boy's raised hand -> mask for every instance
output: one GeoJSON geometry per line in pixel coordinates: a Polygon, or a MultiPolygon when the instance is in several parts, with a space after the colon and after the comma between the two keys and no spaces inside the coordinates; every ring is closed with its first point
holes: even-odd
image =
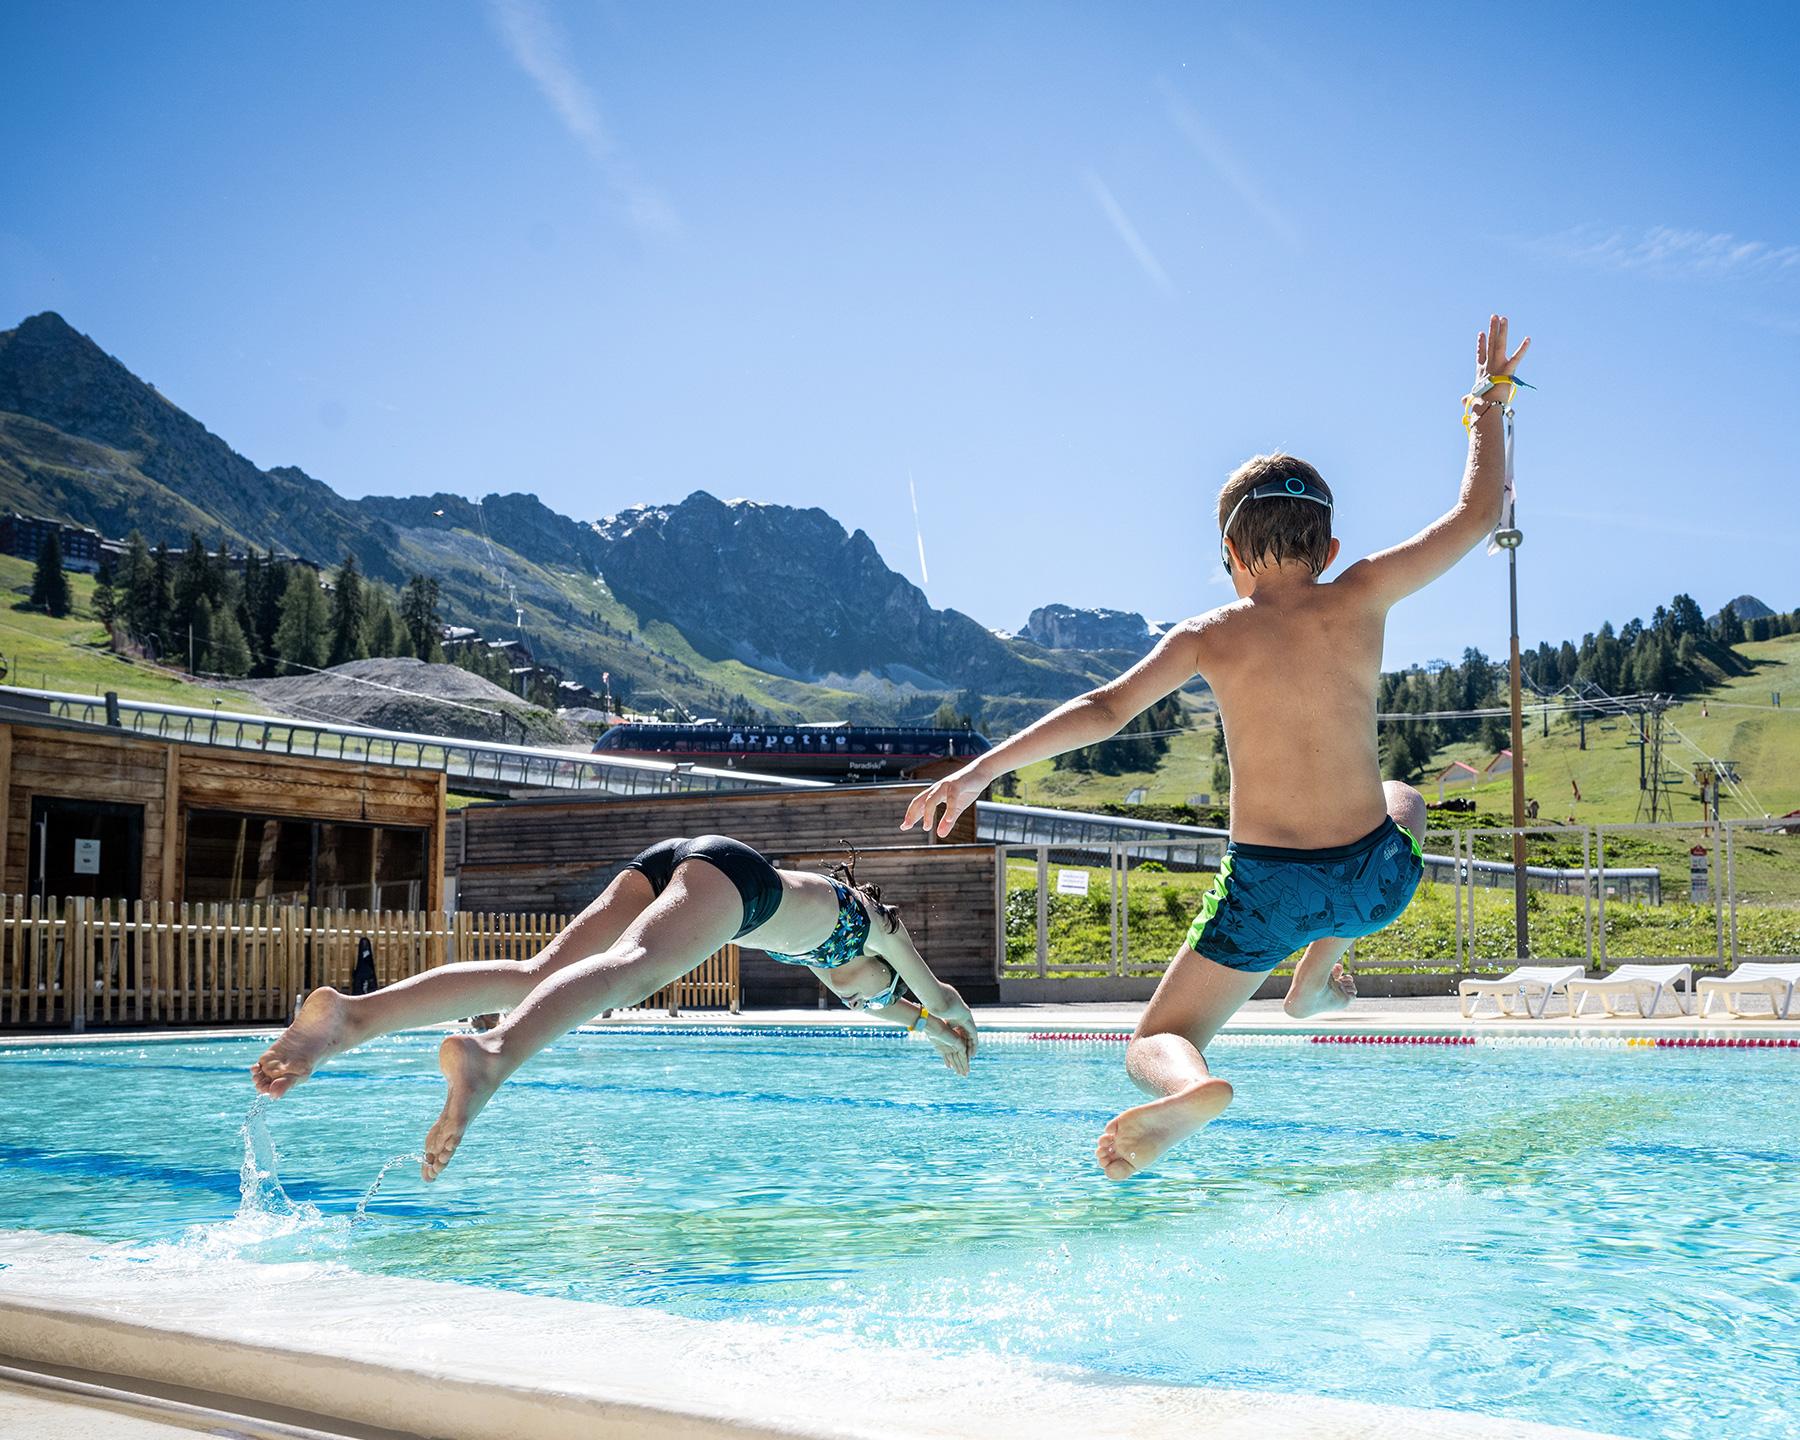
{"type": "Polygon", "coordinates": [[[1514,375],[1520,361],[1530,345],[1530,338],[1526,337],[1509,357],[1507,352],[1508,318],[1494,313],[1491,317],[1486,332],[1477,334],[1477,381],[1491,377],[1496,379],[1514,375]]]}
{"type": "Polygon", "coordinates": [[[972,763],[934,783],[916,795],[909,805],[900,828],[905,831],[922,822],[927,832],[935,827],[940,838],[948,835],[958,817],[979,797],[986,784],[976,773],[976,764],[972,763]],[[942,820],[936,817],[941,808],[942,820]]]}

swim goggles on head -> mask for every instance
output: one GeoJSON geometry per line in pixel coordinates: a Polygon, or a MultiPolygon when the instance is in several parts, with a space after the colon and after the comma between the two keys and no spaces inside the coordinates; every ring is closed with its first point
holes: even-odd
{"type": "Polygon", "coordinates": [[[1296,476],[1290,476],[1260,484],[1239,500],[1227,518],[1221,532],[1221,559],[1227,571],[1231,568],[1230,554],[1225,542],[1237,515],[1244,505],[1252,500],[1267,498],[1305,499],[1323,505],[1329,513],[1333,507],[1333,500],[1328,490],[1321,483],[1296,476]]]}

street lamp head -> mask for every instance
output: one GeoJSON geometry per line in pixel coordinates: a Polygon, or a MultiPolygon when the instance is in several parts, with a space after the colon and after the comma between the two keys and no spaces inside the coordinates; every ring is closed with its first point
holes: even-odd
{"type": "Polygon", "coordinates": [[[1500,548],[1510,550],[1518,548],[1522,543],[1523,536],[1522,531],[1516,528],[1504,528],[1494,533],[1494,541],[1500,548]]]}

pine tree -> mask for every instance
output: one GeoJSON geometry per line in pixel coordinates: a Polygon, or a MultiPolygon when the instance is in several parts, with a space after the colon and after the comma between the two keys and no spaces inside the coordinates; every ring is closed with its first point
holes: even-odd
{"type": "MultiPolygon", "coordinates": [[[[235,618],[245,644],[246,654],[250,655],[255,646],[254,639],[257,613],[261,603],[262,589],[268,581],[267,571],[254,547],[250,547],[246,553],[235,618]]],[[[252,655],[251,666],[255,668],[255,659],[252,655]]]]}
{"type": "Polygon", "coordinates": [[[283,601],[293,573],[306,567],[277,561],[271,551],[262,564],[257,596],[250,626],[246,630],[246,638],[253,651],[253,674],[271,676],[279,673],[281,667],[276,635],[281,619],[283,601]]]}
{"type": "Polygon", "coordinates": [[[1670,612],[1670,624],[1672,636],[1678,637],[1690,634],[1704,635],[1708,628],[1699,605],[1687,594],[1677,594],[1671,603],[1670,612]]]}
{"type": "Polygon", "coordinates": [[[152,553],[148,605],[150,622],[149,633],[155,640],[159,657],[166,655],[174,648],[171,621],[173,569],[166,542],[159,542],[152,553]]]}
{"type": "Polygon", "coordinates": [[[140,533],[134,530],[130,536],[122,572],[120,610],[129,633],[141,642],[148,640],[155,632],[153,610],[153,563],[147,546],[140,533]]]}
{"type": "Polygon", "coordinates": [[[411,640],[391,602],[384,591],[371,587],[370,611],[371,618],[367,627],[367,653],[372,656],[402,657],[411,655],[411,640]]]}
{"type": "Polygon", "coordinates": [[[443,656],[441,637],[442,624],[439,612],[439,582],[433,577],[415,573],[408,581],[401,599],[401,619],[412,641],[412,651],[418,658],[430,662],[442,661],[443,656]]]}
{"type": "Polygon", "coordinates": [[[1744,642],[1745,638],[1744,626],[1733,604],[1728,603],[1721,612],[1717,629],[1717,638],[1720,643],[1728,647],[1734,647],[1744,642]]]}
{"type": "Polygon", "coordinates": [[[117,579],[113,556],[110,551],[103,550],[97,571],[92,603],[93,612],[96,618],[110,630],[119,613],[121,601],[119,591],[115,588],[117,579]]]}
{"type": "Polygon", "coordinates": [[[364,628],[367,606],[364,584],[353,553],[347,553],[335,576],[329,623],[329,663],[333,666],[364,658],[368,653],[364,637],[364,628]]]}
{"type": "Polygon", "coordinates": [[[275,638],[276,652],[288,673],[302,673],[323,667],[329,652],[328,612],[317,579],[305,565],[289,566],[289,579],[281,603],[281,615],[275,638]]]}
{"type": "Polygon", "coordinates": [[[192,607],[185,637],[189,647],[189,673],[199,673],[214,669],[210,654],[212,645],[215,616],[211,602],[202,594],[192,607]]]}
{"type": "Polygon", "coordinates": [[[1559,686],[1572,684],[1576,677],[1579,669],[1579,662],[1576,648],[1572,642],[1565,640],[1559,649],[1557,668],[1557,682],[1559,686]]]}
{"type": "Polygon", "coordinates": [[[245,676],[251,671],[252,659],[243,630],[234,611],[227,609],[219,613],[212,625],[210,666],[216,672],[233,678],[245,676]]]}
{"type": "Polygon", "coordinates": [[[203,599],[215,606],[219,596],[211,559],[197,533],[190,532],[189,545],[175,565],[169,623],[176,639],[185,645],[189,628],[195,625],[198,604],[203,599]]]}
{"type": "Polygon", "coordinates": [[[64,569],[59,529],[51,528],[42,544],[36,563],[30,600],[32,605],[45,611],[54,618],[66,617],[71,607],[70,589],[64,569]]]}
{"type": "Polygon", "coordinates": [[[1410,783],[1417,776],[1421,761],[1413,727],[1416,722],[1400,721],[1391,724],[1384,737],[1384,768],[1387,778],[1410,783]]]}
{"type": "Polygon", "coordinates": [[[1221,712],[1214,710],[1215,721],[1212,748],[1214,759],[1212,769],[1212,783],[1215,794],[1222,799],[1228,795],[1230,790],[1230,770],[1221,712]]]}

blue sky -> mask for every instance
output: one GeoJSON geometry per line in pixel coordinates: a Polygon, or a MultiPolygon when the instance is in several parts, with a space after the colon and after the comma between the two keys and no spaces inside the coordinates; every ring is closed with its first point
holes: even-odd
{"type": "MultiPolygon", "coordinates": [[[[296,464],[348,494],[525,490],[582,519],[696,490],[827,509],[916,581],[922,579],[907,478],[915,485],[932,602],[1011,629],[1049,600],[1184,615],[1221,601],[1212,496],[1234,463],[1278,445],[1311,458],[1335,485],[1346,552],[1363,554],[1424,524],[1453,499],[1464,450],[1457,414],[1478,325],[1497,307],[1535,338],[1519,425],[1524,628],[1529,642],[1631,617],[1686,588],[1708,609],[1745,590],[1783,608],[1800,604],[1800,523],[1791,440],[1800,349],[1799,101],[1788,74],[1800,23],[1782,7],[1517,5],[1477,16],[1459,7],[490,3],[101,5],[14,0],[1,11],[0,327],[52,307],[261,465],[296,464]]],[[[1505,646],[1505,569],[1478,554],[1392,616],[1389,664],[1505,646]]]]}

